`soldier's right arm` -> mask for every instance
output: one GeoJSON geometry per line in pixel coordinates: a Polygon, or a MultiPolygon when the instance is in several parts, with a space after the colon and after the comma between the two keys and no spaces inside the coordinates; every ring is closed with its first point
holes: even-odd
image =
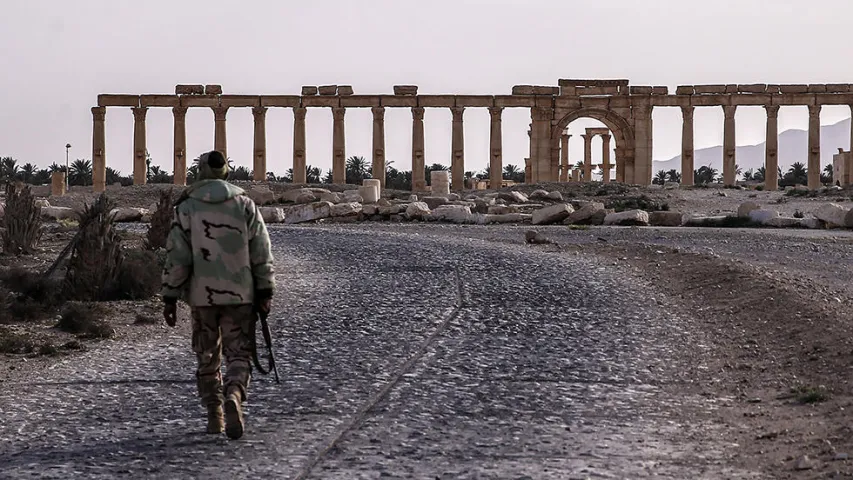
{"type": "Polygon", "coordinates": [[[180,298],[187,282],[192,274],[193,266],[193,255],[190,237],[189,219],[186,212],[181,212],[180,205],[175,209],[175,213],[166,244],[166,257],[162,280],[162,286],[161,295],[166,303],[174,303],[180,298]]]}

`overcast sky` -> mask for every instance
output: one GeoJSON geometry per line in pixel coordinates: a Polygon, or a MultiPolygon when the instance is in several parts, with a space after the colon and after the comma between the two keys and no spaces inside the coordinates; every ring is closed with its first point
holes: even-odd
{"type": "MultiPolygon", "coordinates": [[[[722,83],[853,83],[853,64],[851,60],[853,4],[850,0],[610,0],[603,2],[556,0],[326,0],[318,1],[265,0],[245,1],[3,0],[0,6],[0,154],[43,166],[65,160],[65,143],[72,143],[72,159],[91,158],[91,109],[99,93],[173,93],[177,83],[217,83],[229,94],[299,94],[301,85],[351,84],[357,94],[390,93],[394,84],[418,84],[421,93],[508,94],[516,84],[556,85],[558,78],[627,78],[634,85],[676,85],[722,83]]],[[[129,174],[132,163],[132,115],[128,108],[109,108],[107,115],[107,164],[129,174]]],[[[292,110],[270,109],[267,120],[268,168],[281,174],[292,165],[292,110]]],[[[389,109],[386,115],[387,156],[399,169],[411,168],[411,112],[407,109],[389,109]]],[[[484,108],[465,111],[466,170],[480,170],[488,163],[488,113],[484,108]]],[[[309,109],[307,161],[326,170],[331,164],[332,119],[329,109],[309,109]]],[[[528,151],[529,109],[506,109],[503,123],[504,163],[522,165],[528,151]]],[[[657,108],[654,113],[654,158],[664,160],[680,153],[681,115],[678,108],[657,108]]],[[[155,163],[172,170],[172,112],[153,108],[148,111],[148,147],[155,163]]],[[[426,110],[427,163],[450,163],[450,112],[444,108],[426,110]]],[[[252,164],[252,116],[249,109],[230,109],[228,116],[228,153],[237,164],[252,164]]],[[[370,160],[372,117],[369,109],[349,109],[346,117],[347,155],[363,155],[370,160]]],[[[209,109],[192,109],[187,117],[189,153],[193,157],[213,147],[213,115],[209,109]]],[[[696,109],[696,148],[722,144],[722,108],[696,109]]],[[[764,141],[764,109],[740,107],[737,114],[738,145],[755,144],[764,141]]],[[[788,107],[780,112],[780,129],[808,127],[806,107],[788,107]]],[[[582,159],[581,130],[598,123],[581,119],[570,125],[572,161],[582,159]]],[[[850,116],[848,107],[824,107],[822,124],[834,123],[850,116]]],[[[595,159],[601,155],[596,141],[595,159]]]]}

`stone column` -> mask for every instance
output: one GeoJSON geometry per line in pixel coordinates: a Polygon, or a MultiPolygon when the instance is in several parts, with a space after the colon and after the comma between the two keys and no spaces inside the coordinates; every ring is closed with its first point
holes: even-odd
{"type": "Polygon", "coordinates": [[[580,182],[581,180],[580,176],[581,172],[579,169],[574,169],[572,172],[572,181],[575,182],[580,182]]]}
{"type": "Polygon", "coordinates": [[[602,179],[603,183],[610,183],[610,173],[612,166],[610,159],[610,155],[611,151],[610,146],[611,135],[607,134],[601,135],[603,143],[602,146],[602,179]]]}
{"type": "MultiPolygon", "coordinates": [[[[54,171],[51,175],[51,196],[56,197],[65,195],[66,191],[65,178],[65,173],[61,171],[54,171]]],[[[104,106],[99,108],[105,108],[104,106]]]]}
{"type": "Polygon", "coordinates": [[[186,119],[187,107],[179,107],[172,107],[174,122],[174,128],[173,141],[174,145],[173,168],[173,183],[176,185],[186,185],[187,172],[186,159],[186,119]]]}
{"type": "Polygon", "coordinates": [[[624,183],[625,179],[625,151],[624,147],[618,145],[615,149],[615,164],[616,169],[615,176],[615,181],[620,183],[624,183]]]}
{"type": "Polygon", "coordinates": [[[265,181],[267,169],[266,147],[265,118],[268,108],[255,106],[252,110],[254,121],[254,146],[253,169],[253,181],[265,181]]]}
{"type": "Polygon", "coordinates": [[[445,171],[431,171],[431,194],[438,196],[444,196],[449,195],[451,188],[449,183],[453,180],[448,178],[449,172],[445,171]]]}
{"type": "Polygon", "coordinates": [[[766,190],[776,190],[778,186],[778,113],[781,107],[777,105],[765,106],[767,115],[766,136],[765,167],[765,177],[764,182],[766,190]]]}
{"type": "MultiPolygon", "coordinates": [[[[93,168],[93,188],[94,192],[99,193],[105,190],[106,163],[105,144],[105,121],[106,107],[93,107],[91,110],[93,117],[92,158],[93,168]]],[[[64,184],[65,176],[63,175],[62,179],[63,183],[62,191],[64,195],[65,189],[64,184]]]]}
{"type": "Polygon", "coordinates": [[[424,108],[420,107],[414,107],[411,109],[413,118],[412,139],[412,185],[413,191],[421,192],[426,190],[425,171],[425,148],[424,125],[424,108]]]}
{"type": "Polygon", "coordinates": [[[592,151],[591,146],[594,135],[582,134],[581,136],[584,141],[584,153],[583,176],[582,180],[585,182],[591,181],[592,175],[592,151]]]}
{"type": "Polygon", "coordinates": [[[223,107],[212,107],[214,115],[215,126],[214,133],[214,149],[221,152],[226,159],[228,159],[227,150],[226,118],[228,107],[223,107]]]}
{"type": "Polygon", "coordinates": [[[385,126],[384,121],[385,111],[385,107],[372,107],[373,119],[373,147],[372,170],[372,178],[380,180],[381,188],[385,188],[385,175],[386,171],[385,148],[385,126]]]}
{"type": "Polygon", "coordinates": [[[524,160],[526,161],[525,168],[525,183],[534,183],[533,171],[532,160],[534,157],[534,145],[532,133],[533,131],[533,125],[532,122],[529,126],[528,134],[529,142],[529,156],[524,160]]]}
{"type": "Polygon", "coordinates": [[[532,171],[531,160],[529,157],[524,159],[525,163],[524,176],[524,183],[528,184],[533,182],[532,181],[532,171]]]}
{"type": "Polygon", "coordinates": [[[303,184],[307,183],[306,144],[306,131],[305,122],[307,109],[304,107],[293,107],[294,117],[293,154],[293,165],[292,169],[293,175],[293,183],[298,184],[303,184]]]}
{"type": "Polygon", "coordinates": [[[724,114],[724,128],[723,163],[723,170],[724,184],[730,186],[736,184],[736,145],[735,120],[736,106],[723,106],[724,114]]]}
{"type": "Polygon", "coordinates": [[[569,142],[571,135],[564,133],[561,136],[561,168],[559,182],[566,182],[570,180],[569,150],[569,142]]]}
{"type": "Polygon", "coordinates": [[[333,157],[332,162],[333,184],[344,184],[346,180],[345,123],[344,119],[346,110],[344,107],[332,107],[333,121],[333,157]]]}
{"type": "Polygon", "coordinates": [[[633,162],[626,158],[626,182],[641,185],[650,185],[652,180],[652,166],[653,150],[652,146],[653,138],[653,126],[652,115],[653,111],[650,101],[650,97],[646,99],[638,99],[632,108],[634,116],[635,126],[635,144],[633,154],[633,162]],[[644,101],[649,104],[643,104],[644,101]]]}
{"type": "Polygon", "coordinates": [[[808,107],[809,111],[808,156],[808,188],[812,190],[818,189],[821,185],[820,178],[821,169],[820,146],[820,119],[821,105],[812,105],[808,107]]]}
{"type": "Polygon", "coordinates": [[[683,117],[682,142],[681,175],[681,185],[690,186],[694,185],[694,113],[695,107],[691,106],[681,106],[683,117]]]}
{"type": "Polygon", "coordinates": [[[559,148],[559,138],[554,139],[556,144],[552,142],[551,134],[552,125],[553,109],[548,107],[531,107],[532,125],[532,135],[531,137],[533,145],[531,161],[532,173],[533,177],[532,182],[535,183],[556,181],[552,176],[553,164],[559,160],[560,157],[554,158],[552,154],[552,149],[559,148]]]}
{"type": "Polygon", "coordinates": [[[133,147],[134,151],[133,184],[146,184],[147,180],[147,174],[146,155],[147,151],[146,142],[146,127],[145,120],[148,108],[146,107],[131,107],[134,118],[134,136],[133,147]]]}
{"type": "Polygon", "coordinates": [[[490,189],[501,189],[502,181],[502,115],[503,107],[489,107],[489,112],[491,116],[490,141],[490,148],[491,152],[490,161],[490,189]]]}
{"type": "Polygon", "coordinates": [[[451,107],[452,117],[452,130],[451,187],[453,191],[459,191],[464,189],[464,132],[463,121],[464,107],[451,107]]]}

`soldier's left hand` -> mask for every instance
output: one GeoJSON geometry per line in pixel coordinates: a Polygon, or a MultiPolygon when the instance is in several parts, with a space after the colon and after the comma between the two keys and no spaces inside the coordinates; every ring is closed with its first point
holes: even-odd
{"type": "Polygon", "coordinates": [[[177,306],[176,304],[164,304],[163,311],[163,315],[166,322],[170,327],[175,327],[176,324],[177,306]]]}

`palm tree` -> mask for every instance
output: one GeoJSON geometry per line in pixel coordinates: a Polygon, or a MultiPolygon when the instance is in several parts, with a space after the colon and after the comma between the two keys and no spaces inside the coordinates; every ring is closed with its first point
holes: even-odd
{"type": "Polygon", "coordinates": [[[320,168],[308,165],[306,167],[306,182],[310,184],[317,184],[321,183],[322,179],[322,171],[320,168]]]}
{"type": "Polygon", "coordinates": [[[425,180],[427,185],[431,185],[431,171],[448,171],[450,167],[436,163],[432,163],[434,164],[425,167],[425,180]]]}
{"type": "Polygon", "coordinates": [[[76,159],[71,164],[69,168],[70,172],[68,181],[70,185],[84,186],[92,184],[92,161],[85,159],[76,159]]]}
{"type": "Polygon", "coordinates": [[[25,163],[27,164],[23,165],[18,173],[18,178],[26,183],[33,183],[33,179],[36,173],[37,169],[34,165],[30,163],[25,163]]]}
{"type": "Polygon", "coordinates": [[[366,159],[361,156],[351,156],[346,160],[345,169],[345,182],[348,184],[361,185],[364,179],[371,178],[371,172],[366,159]]]}
{"type": "Polygon", "coordinates": [[[199,173],[198,169],[197,158],[195,162],[191,166],[187,168],[186,179],[186,184],[191,184],[195,182],[198,178],[199,173]]]}
{"type": "Polygon", "coordinates": [[[490,177],[490,166],[486,166],[484,170],[478,174],[477,175],[478,178],[483,179],[489,179],[490,177]]]}
{"type": "Polygon", "coordinates": [[[668,175],[667,177],[667,172],[663,170],[659,170],[655,175],[653,179],[653,184],[659,185],[663,185],[667,181],[668,175]]]}
{"type": "Polygon", "coordinates": [[[679,183],[681,183],[682,177],[681,173],[680,173],[675,169],[670,169],[666,174],[666,180],[670,182],[679,183]]]}
{"type": "Polygon", "coordinates": [[[766,167],[762,166],[762,167],[758,168],[754,174],[753,177],[754,180],[760,182],[764,182],[766,179],[766,167]]]}
{"type": "Polygon", "coordinates": [[[385,185],[387,189],[404,190],[412,190],[412,171],[399,171],[392,167],[387,167],[385,185]]]}
{"type": "Polygon", "coordinates": [[[105,172],[105,180],[106,184],[111,185],[117,183],[121,183],[122,179],[121,173],[115,169],[111,167],[106,167],[105,172]]]}
{"type": "Polygon", "coordinates": [[[794,162],[792,165],[784,176],[780,185],[785,186],[790,186],[799,184],[806,185],[808,182],[808,176],[807,167],[801,162],[794,162]]]}
{"type": "Polygon", "coordinates": [[[834,169],[832,164],[827,164],[821,173],[820,178],[821,183],[825,185],[833,184],[834,169]]]}
{"type": "Polygon", "coordinates": [[[253,172],[246,167],[242,165],[234,169],[233,169],[229,175],[229,180],[244,181],[250,180],[253,176],[253,172]]]}
{"type": "Polygon", "coordinates": [[[750,181],[754,181],[756,175],[753,169],[749,169],[749,170],[744,171],[742,176],[743,180],[748,182],[750,181]]]}
{"type": "Polygon", "coordinates": [[[702,166],[697,170],[694,171],[694,184],[699,185],[712,183],[717,180],[718,174],[718,170],[709,165],[705,166],[702,166]]]}
{"type": "Polygon", "coordinates": [[[148,173],[148,177],[147,182],[157,184],[165,184],[173,182],[173,178],[168,172],[164,171],[158,166],[150,166],[148,173]]]}
{"type": "Polygon", "coordinates": [[[47,169],[40,169],[36,171],[36,172],[33,178],[33,184],[38,185],[43,185],[51,183],[51,172],[47,169]]]}
{"type": "Polygon", "coordinates": [[[325,175],[322,179],[322,182],[317,182],[320,183],[329,184],[329,185],[334,183],[334,178],[333,171],[331,168],[325,175]]]}
{"type": "MultiPolygon", "coordinates": [[[[502,179],[512,181],[518,183],[523,183],[525,179],[525,174],[524,170],[513,164],[509,164],[504,166],[502,174],[502,179]]],[[[497,186],[493,188],[501,188],[497,186]]]]}
{"type": "Polygon", "coordinates": [[[18,175],[18,171],[17,160],[11,157],[4,157],[0,159],[0,181],[11,181],[15,179],[18,175]]]}

